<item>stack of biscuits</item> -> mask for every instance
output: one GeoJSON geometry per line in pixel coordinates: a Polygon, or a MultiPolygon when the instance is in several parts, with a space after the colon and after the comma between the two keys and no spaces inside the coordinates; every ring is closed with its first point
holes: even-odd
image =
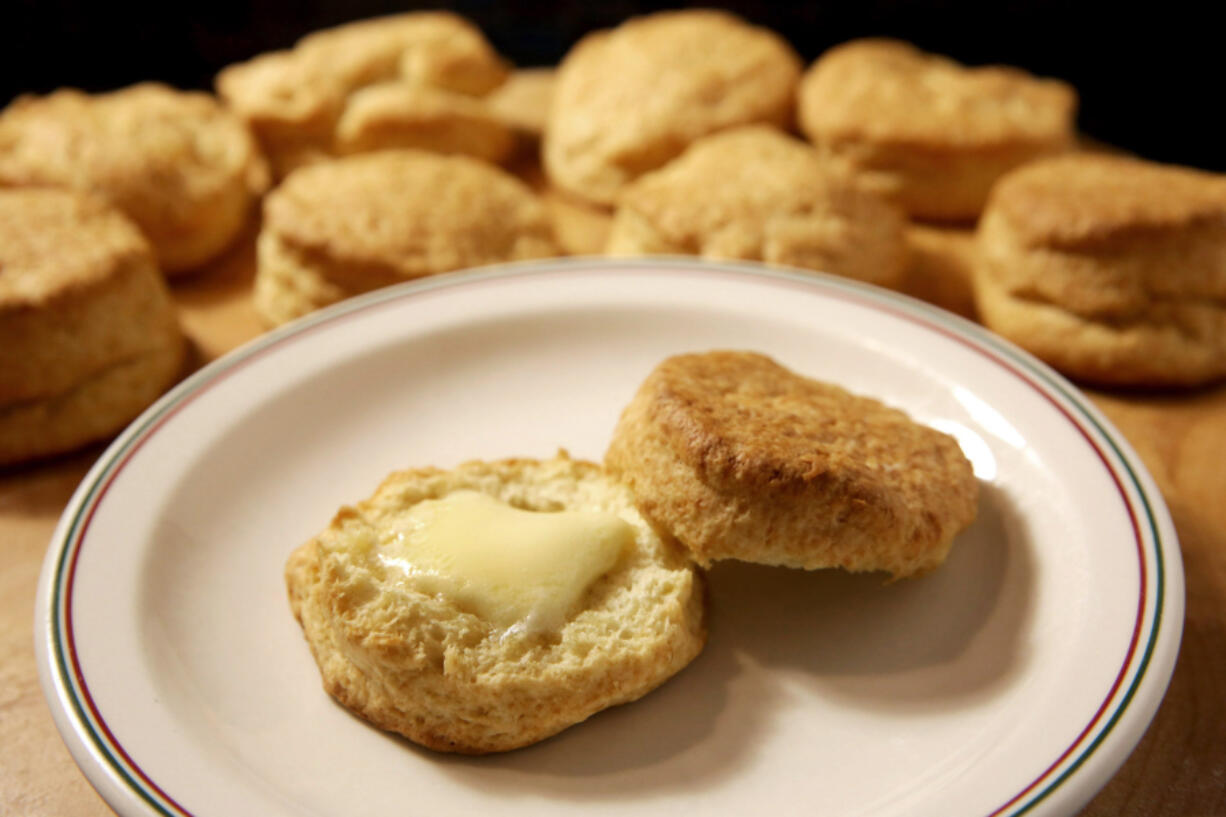
{"type": "MultiPolygon", "coordinates": [[[[558,255],[688,255],[826,272],[905,292],[982,322],[1075,379],[1103,385],[1187,386],[1226,378],[1226,328],[1221,313],[1226,235],[1222,176],[1088,151],[1076,133],[1077,92],[1066,83],[999,66],[971,67],[887,38],[858,40],[833,47],[808,66],[783,37],[727,12],[695,9],[651,14],[581,38],[555,68],[515,68],[472,23],[450,12],[413,12],[357,22],[309,34],[288,49],[263,54],[220,71],[213,95],[146,83],[97,96],[70,90],[16,99],[0,113],[0,190],[66,190],[117,213],[147,242],[157,274],[170,278],[209,269],[260,222],[253,304],[271,327],[370,289],[475,266],[558,255]]],[[[35,266],[48,269],[47,293],[79,274],[66,247],[35,266]]],[[[11,403],[48,392],[11,365],[0,399],[11,403]]],[[[0,278],[4,322],[16,319],[14,285],[0,278]]],[[[56,325],[56,297],[39,301],[47,326],[56,325]]],[[[26,258],[31,247],[0,249],[26,258]]]]}

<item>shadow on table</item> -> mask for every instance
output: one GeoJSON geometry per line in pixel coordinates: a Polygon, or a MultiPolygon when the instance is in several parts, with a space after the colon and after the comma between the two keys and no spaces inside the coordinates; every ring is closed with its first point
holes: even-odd
{"type": "Polygon", "coordinates": [[[676,678],[638,702],[606,711],[542,744],[503,755],[475,758],[428,755],[462,781],[500,796],[545,796],[584,800],[631,800],[706,788],[737,773],[769,737],[770,725],[783,706],[796,706],[796,689],[831,706],[901,714],[957,709],[1003,689],[1026,659],[1023,642],[1033,594],[1034,570],[1024,522],[1003,493],[984,484],[978,520],[959,537],[946,565],[926,577],[886,584],[880,575],[796,571],[730,562],[710,570],[710,640],[704,653],[676,678]]]}

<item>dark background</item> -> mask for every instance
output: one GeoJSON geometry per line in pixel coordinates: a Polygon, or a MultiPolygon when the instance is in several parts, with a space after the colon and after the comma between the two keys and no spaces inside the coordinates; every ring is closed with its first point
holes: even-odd
{"type": "MultiPolygon", "coordinates": [[[[1080,126],[1089,135],[1151,158],[1226,172],[1226,41],[1215,3],[1153,2],[1144,4],[943,0],[863,0],[859,2],[715,2],[699,4],[727,8],[785,35],[808,61],[833,44],[865,35],[897,36],[968,63],[1008,63],[1071,82],[1081,93],[1080,126]]],[[[157,79],[185,88],[207,88],[218,68],[265,50],[288,46],[306,31],[361,17],[440,5],[357,0],[349,3],[294,0],[188,2],[153,4],[67,2],[63,0],[0,0],[0,105],[22,92],[46,92],[65,84],[90,90],[110,89],[145,79],[157,79]]],[[[550,2],[499,3],[468,0],[446,6],[475,20],[502,53],[520,65],[554,64],[581,34],[612,25],[636,13],[684,5],[618,1],[600,3],[550,2]]]]}

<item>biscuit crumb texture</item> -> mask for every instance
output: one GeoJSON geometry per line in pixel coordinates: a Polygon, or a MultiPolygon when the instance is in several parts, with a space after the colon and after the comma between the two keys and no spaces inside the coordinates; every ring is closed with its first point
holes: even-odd
{"type": "Polygon", "coordinates": [[[378,726],[438,751],[477,754],[510,750],[540,741],[606,708],[637,699],[677,673],[700,652],[706,638],[702,582],[680,546],[661,535],[638,513],[626,488],[608,479],[598,465],[572,460],[562,452],[554,459],[466,463],[450,471],[428,468],[392,473],[368,500],[340,510],[327,529],[292,553],[285,568],[290,602],[322,674],[325,689],[340,703],[378,726]],[[448,598],[421,591],[408,576],[378,559],[378,542],[415,503],[461,490],[476,490],[528,511],[585,510],[615,513],[634,528],[635,541],[610,571],[595,581],[560,632],[532,635],[499,629],[448,598]]]}
{"type": "Polygon", "coordinates": [[[897,40],[863,38],[837,46],[824,53],[802,77],[797,111],[801,127],[829,163],[868,189],[886,196],[917,218],[940,220],[973,220],[980,211],[996,178],[1028,161],[1072,148],[1075,137],[1076,91],[1062,81],[1038,78],[1018,69],[1000,66],[968,67],[897,40]]]}
{"type": "Polygon", "coordinates": [[[1124,157],[1078,154],[1035,162],[1008,174],[995,188],[976,233],[980,258],[975,277],[976,302],[983,323],[1077,380],[1102,384],[1158,386],[1195,385],[1226,377],[1226,176],[1124,157]]]}
{"type": "Polygon", "coordinates": [[[801,62],[789,45],[776,34],[721,11],[689,10],[654,14],[629,20],[616,28],[590,34],[573,47],[559,66],[543,146],[543,162],[552,184],[597,204],[613,205],[621,189],[637,177],[668,162],[699,137],[737,125],[761,122],[786,127],[791,122],[801,62]]]}
{"type": "Polygon", "coordinates": [[[670,164],[641,177],[622,192],[607,247],[609,255],[689,254],[715,259],[749,260],[822,271],[885,286],[898,286],[907,265],[906,218],[900,209],[827,173],[812,147],[770,126],[754,125],[724,131],[698,140],[670,164]]]}
{"type": "Polygon", "coordinates": [[[55,186],[95,194],[107,200],[135,222],[154,247],[161,270],[170,275],[198,268],[227,249],[242,231],[257,199],[268,186],[268,170],[254,139],[243,123],[207,94],[180,91],[155,83],[145,83],[105,94],[91,95],[66,88],[44,97],[20,97],[0,115],[0,186],[55,186]]]}
{"type": "Polygon", "coordinates": [[[701,564],[730,559],[808,569],[837,567],[852,571],[884,571],[897,578],[922,574],[943,563],[955,535],[976,516],[978,487],[970,464],[953,438],[917,423],[901,411],[835,386],[800,376],[761,354],[738,351],[716,351],[670,357],[652,371],[622,414],[604,461],[612,474],[628,484],[642,513],[678,538],[701,564]]]}

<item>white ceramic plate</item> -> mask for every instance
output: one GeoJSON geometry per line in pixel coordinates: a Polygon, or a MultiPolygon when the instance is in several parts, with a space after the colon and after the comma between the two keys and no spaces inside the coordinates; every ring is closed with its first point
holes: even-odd
{"type": "Polygon", "coordinates": [[[1131,450],[1086,399],[1050,370],[973,325],[905,298],[833,278],[679,261],[575,261],[465,274],[375,293],[260,339],[193,376],[133,424],[102,457],[70,503],[48,553],[38,597],[37,646],[43,686],[62,734],[89,779],[120,814],[208,816],[451,814],[626,814],[1048,815],[1073,813],[1109,778],[1141,736],[1165,690],[1177,652],[1183,613],[1182,576],[1175,534],[1155,487],[1131,450]],[[800,372],[874,395],[959,438],[982,483],[981,513],[941,569],[922,579],[885,585],[880,578],[724,565],[713,570],[709,647],[688,669],[640,702],[608,711],[536,747],[500,756],[464,758],[433,754],[368,726],[329,700],[284,597],[281,566],[291,549],[327,524],[337,506],[366,496],[390,469],[514,455],[549,456],[559,447],[599,460],[619,412],[647,372],[667,354],[716,347],[758,349],[800,372]]]}

